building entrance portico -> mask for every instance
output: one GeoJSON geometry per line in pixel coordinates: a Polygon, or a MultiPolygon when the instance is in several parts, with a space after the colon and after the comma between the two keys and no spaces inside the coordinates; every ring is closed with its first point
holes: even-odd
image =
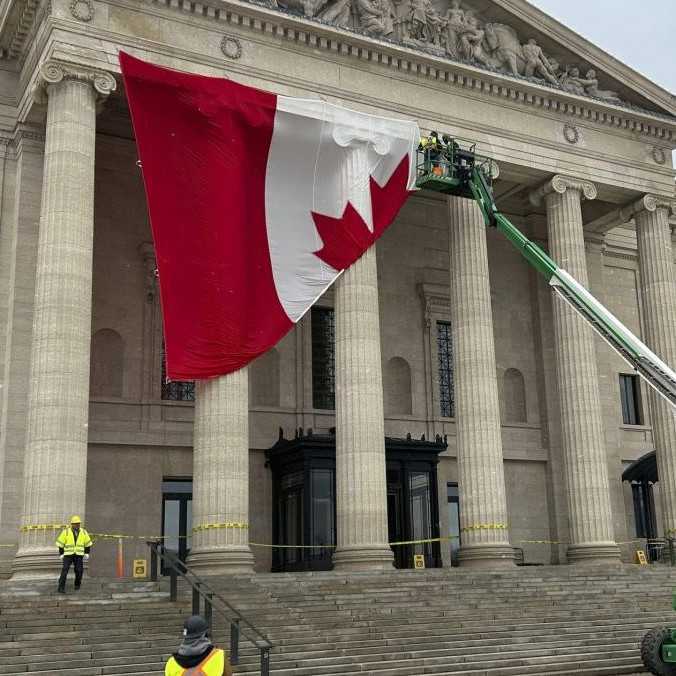
{"type": "MultiPolygon", "coordinates": [[[[629,561],[637,534],[629,485],[620,481],[623,467],[654,448],[661,479],[653,517],[660,537],[676,530],[676,426],[661,402],[636,386],[628,411],[626,364],[553,299],[550,291],[496,232],[485,228],[472,202],[421,191],[412,195],[383,237],[271,351],[229,379],[170,385],[162,382],[162,315],[142,177],[116,56],[121,48],[151,62],[206,75],[225,77],[275,93],[331,101],[367,112],[415,120],[421,128],[470,139],[500,167],[494,185],[498,206],[517,226],[590,287],[591,292],[673,367],[676,351],[674,268],[674,190],[671,151],[676,144],[674,97],[522,0],[440,0],[424,9],[412,0],[378,3],[218,0],[200,3],[16,0],[0,19],[3,115],[0,120],[0,572],[4,576],[51,576],[55,570],[53,529],[72,513],[80,514],[91,532],[182,536],[187,557],[204,573],[327,568],[334,559],[343,571],[409,566],[414,553],[425,554],[427,566],[512,567],[514,548],[523,549],[526,562],[590,564],[629,561]],[[195,505],[161,488],[172,477],[192,477],[195,505]],[[390,548],[388,542],[452,537],[458,545],[427,543],[390,548]],[[316,432],[292,439],[299,428],[316,432]],[[178,505],[178,522],[166,519],[178,505]],[[280,427],[287,442],[275,445],[280,427]]],[[[112,575],[116,552],[103,541],[91,561],[92,574],[112,575]]],[[[338,180],[349,181],[361,162],[357,153],[338,180]]]]}

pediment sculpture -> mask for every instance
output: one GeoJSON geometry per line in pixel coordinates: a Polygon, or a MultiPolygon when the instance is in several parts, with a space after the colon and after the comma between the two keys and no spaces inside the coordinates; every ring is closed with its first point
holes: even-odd
{"type": "Polygon", "coordinates": [[[534,38],[523,39],[514,28],[506,24],[480,20],[477,12],[459,0],[438,0],[438,5],[429,0],[269,0],[273,6],[336,26],[353,29],[458,61],[468,62],[482,67],[536,80],[575,94],[592,97],[610,103],[622,103],[617,92],[600,88],[596,72],[591,68],[582,76],[580,68],[573,64],[561,64],[557,59],[546,54],[534,38]]]}

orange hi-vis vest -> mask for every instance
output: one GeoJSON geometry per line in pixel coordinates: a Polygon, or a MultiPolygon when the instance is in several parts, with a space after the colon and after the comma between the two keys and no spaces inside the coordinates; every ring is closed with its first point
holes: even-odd
{"type": "Polygon", "coordinates": [[[224,651],[221,649],[214,648],[201,663],[191,668],[184,668],[177,663],[173,656],[168,661],[165,668],[165,676],[231,676],[232,672],[226,661],[224,651]]]}

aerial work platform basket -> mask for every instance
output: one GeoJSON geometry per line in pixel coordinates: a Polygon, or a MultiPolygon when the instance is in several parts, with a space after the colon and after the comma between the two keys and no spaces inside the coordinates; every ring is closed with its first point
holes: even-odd
{"type": "Polygon", "coordinates": [[[497,166],[491,159],[476,154],[476,143],[443,135],[440,139],[436,132],[432,132],[429,136],[422,138],[417,152],[416,171],[416,184],[418,188],[473,199],[474,195],[470,186],[470,180],[475,167],[483,174],[490,188],[497,166]]]}

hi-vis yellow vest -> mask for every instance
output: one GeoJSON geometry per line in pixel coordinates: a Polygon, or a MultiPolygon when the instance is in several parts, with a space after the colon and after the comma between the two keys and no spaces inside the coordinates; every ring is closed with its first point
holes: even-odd
{"type": "Polygon", "coordinates": [[[84,528],[80,527],[76,543],[73,531],[70,527],[66,527],[60,534],[56,541],[56,546],[64,549],[64,556],[70,556],[75,555],[80,556],[84,555],[84,551],[85,547],[90,547],[92,543],[90,536],[84,528]]]}
{"type": "Polygon", "coordinates": [[[165,668],[165,676],[231,676],[232,672],[226,662],[224,651],[221,649],[214,648],[201,663],[194,667],[186,669],[180,666],[172,656],[168,661],[165,668]]]}

